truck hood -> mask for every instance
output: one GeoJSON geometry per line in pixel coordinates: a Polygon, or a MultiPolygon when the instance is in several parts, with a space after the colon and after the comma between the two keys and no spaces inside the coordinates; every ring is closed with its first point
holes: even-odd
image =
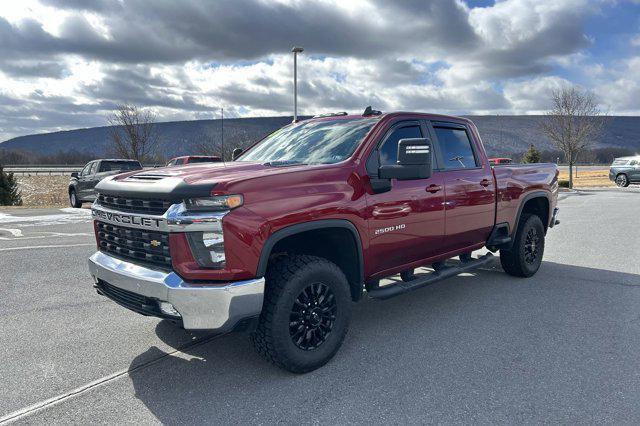
{"type": "Polygon", "coordinates": [[[196,163],[192,165],[187,165],[175,167],[166,167],[153,169],[141,170],[131,173],[124,174],[117,177],[116,181],[145,180],[159,180],[165,178],[179,178],[188,183],[193,183],[205,181],[219,182],[222,180],[229,180],[244,176],[259,174],[275,168],[258,163],[252,162],[234,162],[224,163],[220,162],[218,163],[196,163]]]}
{"type": "Polygon", "coordinates": [[[201,163],[176,167],[168,167],[143,170],[122,174],[102,180],[96,187],[96,192],[103,194],[123,197],[144,198],[182,199],[186,197],[207,197],[216,186],[264,176],[290,172],[311,166],[297,166],[275,167],[253,162],[231,162],[229,163],[201,163]]]}

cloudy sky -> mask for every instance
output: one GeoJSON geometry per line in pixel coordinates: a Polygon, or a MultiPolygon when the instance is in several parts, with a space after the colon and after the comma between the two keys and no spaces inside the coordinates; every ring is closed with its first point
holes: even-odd
{"type": "Polygon", "coordinates": [[[609,114],[639,115],[640,111],[640,0],[343,0],[311,1],[289,0],[172,1],[156,0],[22,0],[3,3],[0,12],[0,141],[18,135],[105,125],[105,116],[117,103],[129,103],[154,109],[160,121],[214,118],[222,106],[229,116],[291,115],[292,66],[291,45],[301,45],[306,49],[299,59],[299,108],[304,115],[339,110],[360,111],[367,104],[386,111],[398,109],[464,114],[534,114],[548,109],[548,91],[564,84],[576,84],[595,92],[609,114]]]}

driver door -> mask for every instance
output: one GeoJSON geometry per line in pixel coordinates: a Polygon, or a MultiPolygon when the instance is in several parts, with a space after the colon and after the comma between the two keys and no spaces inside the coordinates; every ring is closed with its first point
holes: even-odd
{"type": "Polygon", "coordinates": [[[96,161],[93,161],[84,166],[78,177],[77,191],[79,199],[86,199],[87,197],[91,182],[91,171],[97,163],[96,161]]]}
{"type": "MultiPolygon", "coordinates": [[[[371,195],[367,194],[367,216],[369,232],[372,272],[376,273],[396,268],[401,265],[427,258],[438,253],[445,230],[444,217],[444,186],[442,177],[437,172],[427,179],[403,180],[392,179],[390,191],[371,195]]],[[[416,120],[396,123],[385,134],[367,161],[367,171],[370,177],[377,178],[378,165],[396,164],[399,139],[431,137],[424,122],[416,120]]]]}

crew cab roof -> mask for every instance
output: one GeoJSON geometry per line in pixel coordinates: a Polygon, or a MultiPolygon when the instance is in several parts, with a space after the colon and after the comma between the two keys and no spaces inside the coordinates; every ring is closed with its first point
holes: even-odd
{"type": "Polygon", "coordinates": [[[410,118],[419,118],[427,120],[440,121],[448,121],[472,123],[472,121],[463,117],[432,113],[420,112],[399,111],[395,112],[389,112],[376,115],[368,115],[366,116],[358,114],[346,115],[338,115],[322,116],[301,120],[305,122],[314,121],[336,121],[343,120],[364,119],[381,120],[387,118],[405,117],[410,118]]]}

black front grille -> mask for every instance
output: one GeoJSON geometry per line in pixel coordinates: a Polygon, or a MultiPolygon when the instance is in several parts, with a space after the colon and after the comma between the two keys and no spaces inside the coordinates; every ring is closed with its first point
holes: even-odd
{"type": "Polygon", "coordinates": [[[145,199],[124,197],[112,196],[98,193],[97,198],[99,204],[105,207],[114,209],[119,211],[139,213],[145,213],[157,215],[163,215],[173,203],[169,200],[157,199],[145,199]]]}
{"type": "Polygon", "coordinates": [[[103,295],[123,306],[138,313],[149,316],[155,316],[163,318],[169,318],[173,319],[174,317],[163,313],[159,308],[158,301],[154,299],[114,286],[104,281],[99,279],[95,286],[98,293],[103,295]]]}
{"type": "Polygon", "coordinates": [[[171,259],[169,249],[169,237],[168,233],[154,232],[132,228],[124,227],[101,222],[97,222],[98,243],[100,250],[125,260],[133,260],[138,264],[143,264],[167,269],[171,269],[171,259]]]}

